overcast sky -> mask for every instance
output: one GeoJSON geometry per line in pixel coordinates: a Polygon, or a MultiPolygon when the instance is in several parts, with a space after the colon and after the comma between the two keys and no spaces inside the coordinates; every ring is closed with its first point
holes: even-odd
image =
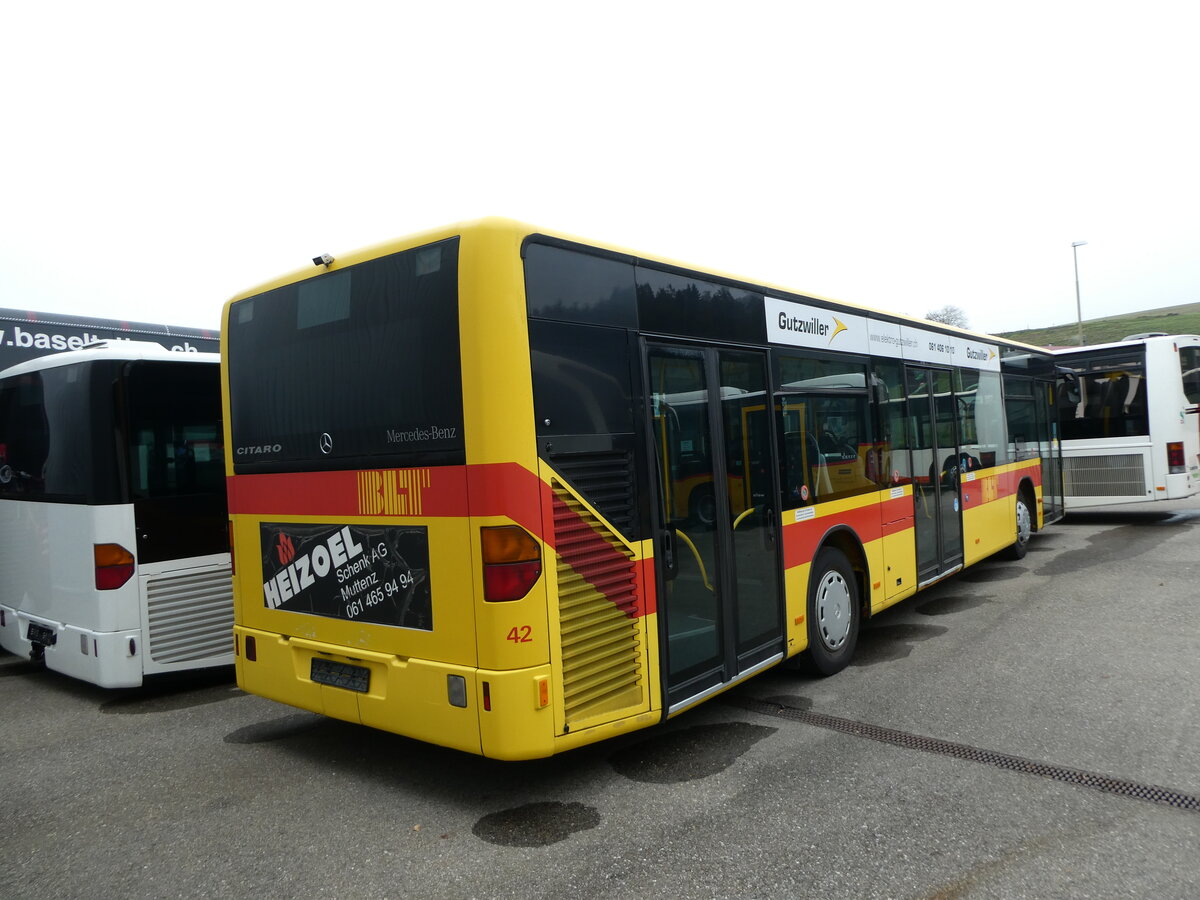
{"type": "Polygon", "coordinates": [[[209,2],[197,4],[41,1],[7,4],[0,29],[0,81],[6,88],[0,127],[0,307],[215,328],[225,299],[311,260],[459,220],[492,214],[811,293],[918,316],[951,303],[965,309],[972,328],[992,332],[1072,322],[1077,314],[1071,243],[1077,241],[1084,318],[1200,301],[1197,12],[1186,2],[970,2],[602,3],[209,2]]]}

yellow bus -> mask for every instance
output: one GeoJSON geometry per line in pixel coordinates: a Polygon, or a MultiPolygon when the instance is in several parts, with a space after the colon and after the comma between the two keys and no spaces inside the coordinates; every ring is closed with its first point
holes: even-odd
{"type": "Polygon", "coordinates": [[[493,218],[422,233],[305,267],[234,298],[225,307],[221,336],[238,683],[244,690],[319,713],[496,759],[539,758],[662,722],[768,667],[798,657],[826,676],[849,664],[863,619],[1000,550],[1023,555],[1030,534],[1061,513],[1051,359],[1039,349],[828,300],[493,218]],[[1009,418],[1034,424],[1011,434],[1009,418]]]}

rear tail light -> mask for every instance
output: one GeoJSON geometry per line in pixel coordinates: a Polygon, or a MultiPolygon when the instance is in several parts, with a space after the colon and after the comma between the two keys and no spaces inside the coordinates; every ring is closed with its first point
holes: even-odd
{"type": "Polygon", "coordinates": [[[525,596],[537,581],[541,573],[541,550],[536,540],[524,529],[514,525],[491,527],[481,527],[481,536],[485,600],[491,601],[505,601],[518,600],[525,596]]]}
{"type": "Polygon", "coordinates": [[[236,575],[234,548],[234,529],[233,520],[228,520],[228,541],[230,557],[231,571],[231,576],[236,575]]]}
{"type": "Polygon", "coordinates": [[[1184,446],[1182,442],[1171,442],[1167,444],[1167,461],[1170,474],[1181,474],[1186,472],[1184,452],[1184,446]]]}
{"type": "Polygon", "coordinates": [[[95,544],[94,552],[95,583],[97,590],[113,590],[121,587],[132,577],[134,570],[134,556],[119,544],[95,544]]]}

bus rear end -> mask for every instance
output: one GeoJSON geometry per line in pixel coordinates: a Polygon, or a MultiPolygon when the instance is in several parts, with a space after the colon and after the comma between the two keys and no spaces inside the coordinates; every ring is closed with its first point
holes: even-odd
{"type": "Polygon", "coordinates": [[[44,662],[49,669],[105,687],[136,687],[146,676],[230,664],[231,600],[224,528],[225,514],[217,355],[173,353],[150,343],[118,341],[20,363],[0,376],[0,594],[0,648],[44,662]]]}
{"type": "MultiPolygon", "coordinates": [[[[525,596],[540,579],[542,545],[507,514],[489,518],[488,511],[513,513],[499,495],[531,501],[538,519],[536,476],[516,491],[493,476],[514,466],[467,465],[459,296],[468,239],[453,230],[370,250],[300,272],[226,305],[224,330],[226,419],[231,449],[227,468],[235,585],[235,642],[238,683],[244,690],[307,710],[478,754],[549,755],[550,749],[490,750],[481,736],[480,711],[505,692],[505,675],[479,673],[493,654],[477,647],[476,629],[485,589],[511,592],[514,608],[533,610],[522,621],[541,620],[541,654],[522,654],[519,631],[510,668],[521,671],[522,699],[536,690],[530,673],[545,665],[545,591],[525,596]],[[481,567],[488,551],[500,565],[490,577],[481,567]],[[477,501],[473,519],[468,500],[473,491],[477,501]]],[[[492,313],[518,321],[502,311],[508,286],[492,282],[492,313]]],[[[486,440],[473,441],[476,460],[499,458],[479,455],[486,440]]],[[[520,340],[513,334],[492,333],[493,341],[520,340]]],[[[508,373],[494,370],[483,377],[502,381],[508,373]]],[[[532,716],[537,703],[522,704],[532,716]]]]}

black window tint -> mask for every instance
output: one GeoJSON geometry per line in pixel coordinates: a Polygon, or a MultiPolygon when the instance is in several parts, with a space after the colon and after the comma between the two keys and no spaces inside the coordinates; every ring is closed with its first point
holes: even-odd
{"type": "Polygon", "coordinates": [[[766,331],[763,295],[679,274],[675,274],[639,266],[637,270],[637,289],[639,320],[643,331],[727,341],[763,344],[766,340],[766,331]]]}
{"type": "Polygon", "coordinates": [[[1189,402],[1195,404],[1200,404],[1200,347],[1194,346],[1190,347],[1180,347],[1179,353],[1184,392],[1189,402]]]}
{"type": "Polygon", "coordinates": [[[1004,392],[1006,397],[1013,397],[1032,398],[1034,389],[1034,381],[1029,378],[1014,376],[1005,376],[1003,380],[1004,392]]]}
{"type": "Polygon", "coordinates": [[[565,321],[635,328],[637,323],[633,267],[630,263],[531,242],[525,249],[525,276],[529,316],[565,321]]]}
{"type": "Polygon", "coordinates": [[[115,365],[108,363],[85,363],[46,369],[9,377],[0,383],[0,497],[82,503],[113,503],[121,500],[114,443],[114,401],[115,365]]]}
{"type": "Polygon", "coordinates": [[[1068,440],[1147,435],[1149,431],[1145,378],[1144,350],[1138,349],[1095,358],[1072,361],[1065,363],[1078,374],[1077,394],[1074,405],[1066,404],[1059,411],[1063,427],[1063,438],[1068,440]]]}
{"type": "Polygon", "coordinates": [[[229,316],[229,370],[234,464],[237,471],[396,465],[462,464],[464,453],[457,287],[458,239],[454,239],[351,266],[234,303],[229,316]]]}
{"type": "Polygon", "coordinates": [[[843,358],[824,359],[778,351],[775,355],[777,383],[783,388],[791,388],[819,390],[840,389],[864,389],[866,385],[866,364],[853,359],[843,358]]]}
{"type": "Polygon", "coordinates": [[[633,540],[637,535],[635,476],[636,449],[629,332],[619,329],[534,320],[529,325],[534,403],[540,454],[620,532],[633,540]]]}
{"type": "Polygon", "coordinates": [[[219,369],[216,365],[146,361],[136,361],[127,365],[125,384],[129,420],[127,431],[130,465],[130,493],[134,499],[203,493],[224,492],[224,470],[221,425],[219,369]]]}
{"type": "Polygon", "coordinates": [[[530,338],[535,414],[539,434],[555,435],[632,433],[634,429],[631,393],[628,337],[624,330],[548,322],[530,321],[530,338]]]}
{"type": "Polygon", "coordinates": [[[1032,396],[1008,395],[1005,401],[1006,424],[1009,437],[1009,455],[1014,462],[1031,458],[1037,454],[1038,440],[1038,428],[1036,418],[1036,407],[1032,396]]]}

